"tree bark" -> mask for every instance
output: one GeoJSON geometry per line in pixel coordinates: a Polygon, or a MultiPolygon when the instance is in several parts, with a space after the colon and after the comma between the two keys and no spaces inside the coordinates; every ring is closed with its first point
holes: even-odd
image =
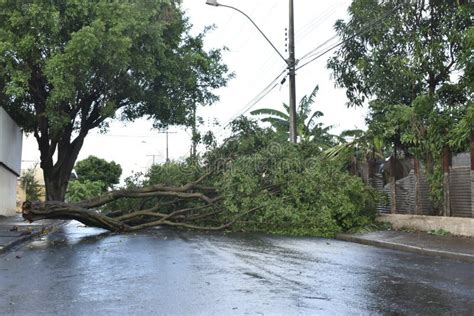
{"type": "Polygon", "coordinates": [[[46,197],[48,201],[64,201],[68,185],[74,165],[77,159],[78,155],[83,143],[83,137],[81,140],[70,145],[62,146],[59,147],[59,151],[63,156],[62,158],[58,153],[58,161],[52,166],[42,167],[44,176],[46,191],[46,197]]]}
{"type": "Polygon", "coordinates": [[[372,187],[375,187],[374,180],[375,170],[376,164],[376,160],[372,158],[368,158],[367,161],[368,175],[367,184],[372,187]]]}
{"type": "Polygon", "coordinates": [[[451,163],[451,153],[448,147],[443,148],[443,215],[446,216],[451,216],[450,198],[450,194],[449,175],[451,163]]]}
{"type": "Polygon", "coordinates": [[[395,174],[396,176],[396,160],[395,156],[391,156],[390,159],[390,179],[391,201],[391,213],[394,214],[397,212],[397,204],[396,197],[397,199],[396,192],[396,179],[395,174]]]}
{"type": "Polygon", "coordinates": [[[53,136],[47,127],[48,123],[46,121],[46,127],[40,129],[34,134],[39,146],[41,157],[41,163],[40,165],[43,170],[46,192],[46,199],[49,201],[64,201],[67,188],[73,168],[83,144],[88,131],[92,126],[87,125],[85,122],[78,135],[71,141],[72,130],[73,128],[72,124],[66,126],[60,135],[53,136]],[[55,163],[53,158],[57,152],[57,158],[55,163]]]}
{"type": "Polygon", "coordinates": [[[471,130],[470,141],[470,154],[471,170],[470,174],[471,178],[471,205],[472,217],[474,217],[474,130],[471,130]]]}
{"type": "Polygon", "coordinates": [[[474,171],[474,130],[471,130],[470,139],[470,159],[471,171],[474,171]]]}
{"type": "Polygon", "coordinates": [[[421,193],[420,172],[420,164],[419,160],[415,157],[414,159],[414,163],[415,183],[415,208],[414,213],[418,215],[422,213],[421,206],[421,193]]]}
{"type": "Polygon", "coordinates": [[[220,203],[222,199],[214,188],[198,185],[208,175],[204,175],[195,181],[179,187],[172,187],[161,184],[132,190],[121,190],[109,192],[97,198],[72,204],[57,201],[35,202],[24,202],[22,209],[22,214],[25,219],[31,222],[42,219],[53,219],[76,220],[88,226],[102,228],[110,231],[125,232],[130,232],[158,226],[169,226],[203,230],[220,230],[228,228],[246,215],[259,209],[255,208],[248,211],[235,214],[229,214],[221,220],[219,216],[225,211],[220,203]],[[118,211],[103,213],[97,208],[122,198],[143,198],[155,197],[159,199],[164,197],[165,201],[159,201],[152,208],[128,212],[118,211]],[[174,208],[177,204],[182,205],[180,209],[174,208]],[[173,203],[168,203],[171,196],[173,203]]]}

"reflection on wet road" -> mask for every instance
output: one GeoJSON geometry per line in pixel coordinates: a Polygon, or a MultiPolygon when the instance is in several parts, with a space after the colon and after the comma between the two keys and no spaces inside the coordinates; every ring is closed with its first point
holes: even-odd
{"type": "Polygon", "coordinates": [[[86,314],[137,315],[161,314],[168,315],[220,314],[251,315],[301,315],[394,314],[431,314],[474,315],[474,265],[465,263],[325,239],[276,237],[263,235],[217,234],[201,234],[160,229],[144,233],[124,235],[109,234],[97,229],[86,228],[75,221],[48,237],[36,240],[0,257],[0,314],[37,315],[82,315],[86,314]]]}

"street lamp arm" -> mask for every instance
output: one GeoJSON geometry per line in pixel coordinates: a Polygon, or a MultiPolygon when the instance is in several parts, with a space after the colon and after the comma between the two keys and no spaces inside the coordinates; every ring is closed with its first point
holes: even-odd
{"type": "Polygon", "coordinates": [[[236,8],[232,6],[221,4],[220,3],[215,6],[220,6],[229,8],[234,10],[240,13],[246,17],[255,27],[266,40],[272,47],[277,53],[284,61],[284,62],[288,64],[289,63],[288,61],[279,51],[269,39],[257,25],[247,14],[237,8],[236,8]]]}

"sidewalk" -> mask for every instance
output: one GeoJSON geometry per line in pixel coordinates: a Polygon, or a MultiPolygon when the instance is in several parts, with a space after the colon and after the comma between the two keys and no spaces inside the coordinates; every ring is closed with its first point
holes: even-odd
{"type": "Polygon", "coordinates": [[[423,255],[428,255],[474,263],[474,238],[459,237],[453,236],[437,236],[422,232],[411,233],[399,231],[380,231],[376,232],[357,234],[339,234],[336,238],[341,240],[392,249],[417,253],[423,255]]]}
{"type": "Polygon", "coordinates": [[[21,215],[18,215],[10,217],[0,217],[0,255],[13,247],[31,239],[36,236],[49,231],[64,223],[64,221],[52,220],[41,220],[33,223],[29,223],[23,219],[21,215]]]}

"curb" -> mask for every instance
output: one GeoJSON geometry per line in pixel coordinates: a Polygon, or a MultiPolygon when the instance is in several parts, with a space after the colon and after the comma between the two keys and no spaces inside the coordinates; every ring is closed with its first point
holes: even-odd
{"type": "Polygon", "coordinates": [[[463,261],[469,263],[474,263],[474,255],[467,254],[426,248],[415,246],[392,242],[369,239],[364,238],[352,235],[342,234],[338,234],[335,238],[339,240],[351,242],[373,246],[395,250],[410,252],[428,256],[434,256],[443,258],[463,261]]]}
{"type": "Polygon", "coordinates": [[[41,235],[46,229],[48,232],[47,234],[54,232],[57,228],[65,224],[66,222],[67,221],[63,221],[59,223],[55,223],[45,226],[41,229],[40,230],[34,231],[27,235],[19,237],[19,238],[2,247],[0,247],[0,255],[1,255],[7,252],[13,248],[34,238],[41,235]]]}

